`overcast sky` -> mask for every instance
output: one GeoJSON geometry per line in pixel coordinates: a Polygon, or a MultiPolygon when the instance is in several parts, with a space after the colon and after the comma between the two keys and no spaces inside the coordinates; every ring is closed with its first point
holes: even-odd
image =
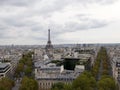
{"type": "Polygon", "coordinates": [[[0,0],[0,45],[20,44],[24,45],[25,44],[29,45],[40,44],[47,44],[47,40],[48,28],[52,29],[51,30],[51,39],[53,44],[75,43],[120,43],[120,0],[0,0]]]}

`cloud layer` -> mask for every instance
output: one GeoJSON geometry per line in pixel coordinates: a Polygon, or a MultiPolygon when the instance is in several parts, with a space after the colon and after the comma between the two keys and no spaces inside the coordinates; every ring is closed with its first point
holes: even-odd
{"type": "MultiPolygon", "coordinates": [[[[77,33],[79,32],[80,33],[84,32],[89,34],[93,32],[94,31],[96,32],[93,38],[92,37],[93,42],[95,42],[100,41],[97,43],[103,42],[100,37],[102,37],[98,34],[101,32],[106,32],[106,29],[108,34],[109,32],[107,26],[111,31],[116,25],[116,24],[120,24],[119,20],[120,12],[119,7],[120,9],[120,0],[69,0],[62,0],[64,1],[58,0],[0,0],[0,40],[1,44],[46,44],[47,38],[47,32],[48,28],[50,28],[52,32],[52,41],[55,43],[75,43],[79,42],[80,43],[84,41],[84,43],[86,43],[90,41],[89,36],[81,37],[82,35],[77,33]],[[70,36],[68,41],[68,37],[65,36],[66,34],[70,36]],[[83,40],[81,42],[80,38],[81,39],[83,40]],[[76,36],[77,34],[77,38],[76,40],[76,36]],[[86,38],[85,40],[83,39],[86,38]]],[[[106,35],[104,42],[109,41],[108,37],[106,35]]],[[[119,32],[120,26],[118,25],[116,31],[119,32]]],[[[113,41],[112,38],[110,42],[114,42],[114,39],[113,41]]]]}

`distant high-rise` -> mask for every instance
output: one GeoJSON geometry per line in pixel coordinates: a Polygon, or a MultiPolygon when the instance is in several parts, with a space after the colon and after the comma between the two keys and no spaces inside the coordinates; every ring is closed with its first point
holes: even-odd
{"type": "Polygon", "coordinates": [[[46,49],[53,49],[53,46],[51,42],[50,35],[50,29],[48,29],[48,41],[46,47],[46,49]]]}

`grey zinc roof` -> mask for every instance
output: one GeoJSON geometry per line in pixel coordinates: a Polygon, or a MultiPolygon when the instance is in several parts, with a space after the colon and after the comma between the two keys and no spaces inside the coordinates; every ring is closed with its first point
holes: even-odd
{"type": "Polygon", "coordinates": [[[0,68],[4,68],[9,64],[4,63],[0,63],[0,68]]]}

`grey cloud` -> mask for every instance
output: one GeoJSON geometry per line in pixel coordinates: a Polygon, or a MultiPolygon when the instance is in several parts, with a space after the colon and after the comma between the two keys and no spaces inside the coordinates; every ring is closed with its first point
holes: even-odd
{"type": "Polygon", "coordinates": [[[71,22],[67,22],[63,25],[58,24],[54,24],[55,27],[50,30],[54,32],[52,32],[52,35],[53,33],[52,38],[56,38],[57,36],[57,35],[68,32],[73,32],[83,30],[89,30],[98,28],[102,28],[108,25],[109,23],[103,20],[104,21],[100,20],[92,19],[89,18],[85,20],[80,23],[78,22],[73,22],[75,21],[71,22]]]}
{"type": "Polygon", "coordinates": [[[8,27],[1,25],[0,25],[0,31],[8,29],[6,28],[8,27]]]}
{"type": "Polygon", "coordinates": [[[6,39],[10,38],[7,33],[6,35],[7,30],[8,32],[7,28],[3,27],[0,26],[0,39],[4,39],[2,38],[6,39]]]}
{"type": "Polygon", "coordinates": [[[86,3],[90,3],[97,2],[97,3],[102,2],[106,3],[118,1],[116,0],[73,0],[75,1],[71,0],[63,0],[65,1],[57,0],[50,0],[52,1],[48,0],[0,0],[0,4],[2,5],[3,4],[8,4],[19,5],[17,6],[22,5],[24,5],[28,3],[32,3],[33,5],[34,2],[38,2],[39,1],[40,2],[45,1],[49,3],[51,2],[55,2],[56,4],[60,4],[63,3],[61,4],[72,3],[70,2],[74,3],[77,2],[86,3]]]}
{"type": "Polygon", "coordinates": [[[39,33],[40,31],[44,31],[45,29],[43,26],[39,25],[34,25],[36,26],[32,26],[31,29],[31,30],[39,33]]]}
{"type": "Polygon", "coordinates": [[[8,5],[21,6],[25,6],[31,3],[32,2],[34,1],[32,0],[0,0],[0,5],[4,6],[2,5],[8,5]]]}
{"type": "Polygon", "coordinates": [[[75,1],[71,0],[63,0],[65,1],[57,0],[0,0],[0,7],[5,6],[11,8],[16,8],[11,6],[15,6],[19,8],[17,9],[21,9],[22,8],[18,6],[25,6],[27,9],[27,11],[23,13],[23,15],[21,16],[25,17],[34,15],[38,14],[36,15],[42,15],[43,17],[46,16],[45,18],[48,17],[50,17],[50,14],[55,13],[53,12],[59,11],[63,9],[69,5],[75,5],[77,4],[82,5],[84,6],[85,4],[96,3],[107,3],[105,4],[110,3],[112,3],[118,1],[116,0],[73,0],[75,1]],[[37,6],[39,7],[36,7],[37,6]]]}
{"type": "Polygon", "coordinates": [[[105,26],[109,24],[108,23],[104,21],[94,20],[95,19],[91,20],[92,19],[85,21],[81,23],[77,22],[70,22],[66,23],[65,28],[70,31],[84,30],[87,30],[96,28],[100,28],[105,26]]]}
{"type": "Polygon", "coordinates": [[[73,4],[77,5],[75,4],[83,5],[83,6],[87,4],[95,3],[100,4],[111,4],[119,0],[73,0],[75,1],[71,0],[66,0],[62,1],[60,0],[56,0],[55,4],[57,5],[55,6],[65,6],[73,4]]]}
{"type": "Polygon", "coordinates": [[[82,30],[88,30],[92,29],[101,28],[106,26],[111,22],[108,22],[104,20],[99,20],[89,17],[88,16],[90,15],[80,14],[82,15],[77,15],[75,16],[78,21],[69,21],[63,24],[57,24],[54,22],[51,23],[54,25],[51,25],[56,27],[53,28],[54,32],[54,37],[58,35],[59,34],[67,32],[72,32],[82,30]]]}
{"type": "Polygon", "coordinates": [[[24,20],[24,17],[23,19],[15,18],[17,19],[11,18],[6,18],[8,19],[3,19],[3,22],[10,26],[19,27],[17,28],[22,27],[28,27],[36,25],[38,23],[33,22],[29,22],[24,20]]]}
{"type": "Polygon", "coordinates": [[[47,38],[43,37],[32,37],[32,39],[37,40],[45,40],[46,42],[47,38]]]}
{"type": "Polygon", "coordinates": [[[40,13],[44,13],[43,14],[49,13],[53,12],[52,13],[56,11],[59,11],[63,9],[69,5],[76,5],[77,4],[83,6],[87,6],[85,5],[93,3],[102,4],[111,4],[119,0],[63,0],[65,1],[58,0],[54,0],[52,1],[54,2],[50,3],[52,0],[51,1],[45,0],[47,2],[43,4],[45,4],[42,8],[41,6],[41,9],[37,11],[40,13]],[[48,3],[49,3],[51,4],[46,4],[48,3]]]}

